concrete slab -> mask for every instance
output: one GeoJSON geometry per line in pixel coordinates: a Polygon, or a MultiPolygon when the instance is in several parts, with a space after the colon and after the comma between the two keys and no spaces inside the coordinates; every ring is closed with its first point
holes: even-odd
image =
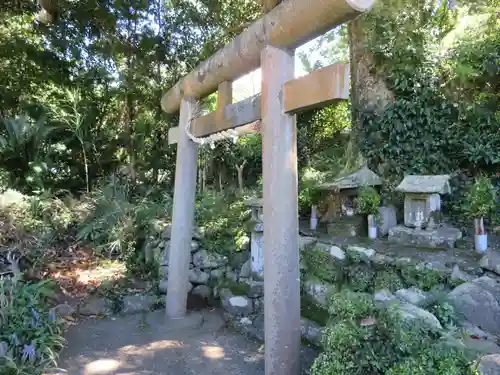
{"type": "MultiPolygon", "coordinates": [[[[175,320],[167,318],[162,310],[146,314],[100,319],[87,319],[70,328],[65,336],[68,342],[67,347],[62,353],[59,363],[60,368],[66,370],[69,375],[177,375],[190,374],[219,375],[255,375],[264,373],[264,347],[261,343],[250,340],[226,326],[218,310],[195,312],[189,312],[185,319],[175,320]]],[[[304,369],[309,368],[312,358],[309,351],[304,369]]]]}

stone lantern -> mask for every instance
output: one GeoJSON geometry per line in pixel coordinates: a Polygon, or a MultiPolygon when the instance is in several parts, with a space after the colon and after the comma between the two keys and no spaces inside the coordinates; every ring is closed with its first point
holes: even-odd
{"type": "Polygon", "coordinates": [[[264,274],[264,248],[263,237],[264,233],[263,222],[263,199],[259,198],[245,200],[245,205],[251,208],[252,215],[251,250],[251,269],[252,275],[263,278],[264,274]]]}

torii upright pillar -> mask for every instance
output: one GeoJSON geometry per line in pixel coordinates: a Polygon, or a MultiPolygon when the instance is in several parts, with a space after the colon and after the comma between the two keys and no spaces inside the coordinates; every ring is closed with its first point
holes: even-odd
{"type": "Polygon", "coordinates": [[[187,125],[193,117],[198,103],[194,98],[183,97],[180,105],[179,132],[179,137],[177,150],[172,225],[169,259],[166,304],[166,313],[169,318],[181,318],[185,316],[188,290],[188,277],[190,257],[190,245],[192,236],[195,206],[196,181],[197,169],[197,145],[188,136],[185,130],[187,125]]]}
{"type": "Polygon", "coordinates": [[[283,84],[294,78],[294,51],[282,49],[271,46],[266,46],[261,53],[262,81],[262,100],[261,104],[263,141],[263,163],[264,267],[265,360],[265,375],[298,375],[300,371],[300,286],[298,238],[298,197],[296,129],[295,115],[285,113],[283,99],[283,84]]]}

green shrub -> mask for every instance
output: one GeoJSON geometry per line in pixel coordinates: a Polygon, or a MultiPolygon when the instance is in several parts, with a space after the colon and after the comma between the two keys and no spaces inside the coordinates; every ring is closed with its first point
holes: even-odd
{"type": "Polygon", "coordinates": [[[79,227],[77,239],[92,246],[98,253],[109,257],[127,260],[127,267],[134,272],[147,271],[147,266],[144,261],[142,247],[144,241],[152,233],[156,234],[155,225],[159,218],[167,218],[170,212],[171,204],[171,197],[165,194],[159,198],[155,197],[154,187],[140,193],[135,192],[133,186],[113,176],[100,188],[95,190],[86,198],[86,202],[88,214],[79,227]]]}
{"type": "Polygon", "coordinates": [[[409,287],[415,286],[425,291],[429,291],[438,285],[447,283],[447,277],[434,269],[414,266],[416,265],[409,264],[405,266],[400,267],[400,272],[406,286],[409,287]]]}
{"type": "Polygon", "coordinates": [[[398,274],[394,271],[390,270],[384,270],[377,272],[374,283],[374,290],[377,291],[384,289],[388,289],[389,291],[394,292],[405,287],[401,279],[398,274]]]}
{"type": "Polygon", "coordinates": [[[345,289],[332,295],[329,304],[330,321],[323,334],[322,341],[323,351],[315,361],[311,369],[311,375],[392,375],[435,374],[472,375],[466,356],[461,352],[438,345],[437,338],[418,324],[408,324],[403,320],[396,307],[388,308],[380,308],[375,305],[370,294],[358,293],[345,289]],[[448,367],[450,372],[445,372],[448,367]]]}
{"type": "Polygon", "coordinates": [[[355,293],[344,289],[339,293],[333,295],[330,301],[329,311],[331,315],[331,322],[324,332],[322,344],[324,351],[313,364],[312,375],[345,375],[384,374],[386,370],[415,351],[420,345],[428,339],[416,328],[406,327],[399,315],[395,310],[378,309],[374,304],[370,295],[355,293]]]}
{"type": "Polygon", "coordinates": [[[388,370],[385,375],[427,375],[431,374],[436,375],[474,375],[472,367],[463,354],[459,351],[452,349],[445,350],[437,347],[433,347],[405,359],[388,370]]]}
{"type": "Polygon", "coordinates": [[[368,265],[358,265],[347,268],[347,273],[346,277],[347,283],[352,290],[358,292],[368,292],[370,293],[374,291],[375,270],[368,265]]]}
{"type": "Polygon", "coordinates": [[[490,179],[484,176],[481,176],[476,178],[474,183],[467,192],[464,204],[464,211],[467,217],[471,219],[484,217],[484,218],[488,217],[496,211],[496,190],[490,179]]]}
{"type": "Polygon", "coordinates": [[[372,215],[378,215],[379,211],[380,203],[380,196],[376,189],[370,186],[362,186],[359,190],[359,195],[355,200],[356,208],[357,206],[357,211],[363,214],[372,215]]]}
{"type": "Polygon", "coordinates": [[[249,241],[247,230],[247,224],[250,218],[250,209],[244,205],[244,198],[237,198],[229,196],[225,196],[219,193],[218,192],[205,192],[196,202],[196,222],[199,226],[204,228],[204,235],[201,241],[203,247],[208,251],[230,255],[234,252],[240,251],[248,245],[249,241]]]}
{"type": "Polygon", "coordinates": [[[43,370],[55,365],[58,353],[65,342],[62,336],[62,319],[55,314],[54,310],[50,310],[47,303],[53,292],[53,282],[48,280],[36,283],[26,283],[16,277],[10,279],[4,278],[0,280],[0,351],[6,349],[6,353],[0,353],[0,374],[5,375],[30,375],[41,374],[43,370]]]}
{"type": "Polygon", "coordinates": [[[317,248],[310,248],[304,249],[301,253],[302,260],[306,270],[307,276],[312,277],[310,276],[329,282],[340,282],[341,278],[338,270],[334,263],[330,258],[329,254],[325,251],[317,248]]]}

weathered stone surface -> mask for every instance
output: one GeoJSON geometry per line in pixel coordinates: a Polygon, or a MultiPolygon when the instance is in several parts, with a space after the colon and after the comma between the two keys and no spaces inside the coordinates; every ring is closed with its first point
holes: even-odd
{"type": "Polygon", "coordinates": [[[226,294],[223,296],[221,295],[222,304],[224,309],[228,312],[233,315],[244,316],[251,314],[253,311],[253,305],[251,300],[245,296],[234,296],[226,294]]]}
{"type": "Polygon", "coordinates": [[[250,281],[246,284],[248,284],[249,288],[247,295],[251,298],[255,298],[262,297],[264,294],[264,282],[258,281],[250,281]]]}
{"type": "Polygon", "coordinates": [[[327,283],[321,282],[305,281],[304,286],[304,292],[316,302],[322,306],[326,306],[329,297],[333,289],[333,285],[327,283]]]}
{"type": "Polygon", "coordinates": [[[238,275],[230,268],[226,268],[225,278],[232,281],[237,282],[238,278],[238,275]]]}
{"type": "Polygon", "coordinates": [[[499,275],[500,275],[500,253],[499,253],[495,251],[491,251],[484,255],[483,257],[480,261],[480,266],[484,269],[491,271],[499,275]]]}
{"type": "Polygon", "coordinates": [[[155,297],[151,295],[131,295],[129,296],[125,296],[123,300],[123,307],[121,312],[125,314],[132,314],[140,312],[150,311],[152,307],[156,301],[155,297]]]}
{"type": "Polygon", "coordinates": [[[380,304],[385,305],[399,300],[387,289],[382,289],[384,290],[377,291],[374,295],[373,299],[376,304],[380,304]]]}
{"type": "Polygon", "coordinates": [[[422,230],[410,228],[402,225],[399,225],[389,230],[389,241],[399,243],[418,245],[432,248],[441,247],[453,248],[458,239],[462,238],[462,232],[455,228],[447,227],[443,227],[432,230],[422,230]]]}
{"type": "Polygon", "coordinates": [[[391,206],[390,207],[386,207],[382,206],[379,210],[380,218],[381,218],[381,222],[378,226],[378,230],[381,235],[383,236],[388,234],[390,229],[396,226],[397,225],[396,212],[395,208],[391,206]]]}
{"type": "Polygon", "coordinates": [[[325,243],[321,242],[317,242],[314,248],[318,250],[321,250],[326,252],[335,260],[343,261],[344,260],[346,256],[344,251],[340,247],[325,243]]]}
{"type": "Polygon", "coordinates": [[[413,305],[409,303],[402,303],[399,308],[402,314],[403,319],[407,321],[414,322],[420,322],[425,327],[431,330],[441,330],[442,327],[438,319],[431,313],[417,306],[413,305]]]}
{"type": "Polygon", "coordinates": [[[239,275],[240,278],[250,278],[252,269],[252,265],[250,260],[247,260],[242,266],[239,275]]]}
{"type": "Polygon", "coordinates": [[[206,250],[203,249],[193,254],[193,264],[197,267],[203,269],[212,269],[219,268],[226,265],[228,262],[228,258],[222,255],[215,253],[210,253],[206,250]]]}
{"type": "Polygon", "coordinates": [[[496,354],[500,354],[500,347],[493,341],[467,338],[463,339],[463,343],[468,350],[476,353],[481,355],[496,354]]]}
{"type": "Polygon", "coordinates": [[[196,295],[205,298],[210,299],[212,296],[212,290],[209,286],[205,285],[198,285],[194,287],[191,292],[192,295],[196,295]]]}
{"type": "MultiPolygon", "coordinates": [[[[169,262],[170,250],[170,241],[166,241],[164,246],[158,246],[158,249],[161,249],[161,252],[159,257],[160,265],[161,266],[168,266],[169,262]]],[[[155,253],[158,251],[154,250],[155,253]]]]}
{"type": "Polygon", "coordinates": [[[451,276],[451,280],[454,281],[465,281],[463,282],[471,281],[475,279],[475,277],[462,271],[459,267],[458,265],[455,265],[452,271],[451,276]]]}
{"type": "Polygon", "coordinates": [[[484,276],[471,282],[460,285],[448,294],[448,298],[454,307],[456,311],[472,324],[476,325],[489,332],[496,335],[500,335],[500,283],[490,277],[484,276]]]}
{"type": "Polygon", "coordinates": [[[343,261],[346,257],[344,250],[343,250],[339,247],[335,246],[331,246],[329,250],[329,253],[331,257],[337,260],[343,261]]]}
{"type": "Polygon", "coordinates": [[[493,341],[497,338],[496,337],[490,333],[483,330],[469,322],[465,321],[461,323],[461,331],[467,336],[472,337],[477,339],[478,338],[484,340],[488,340],[493,341]]]}
{"type": "Polygon", "coordinates": [[[316,243],[318,240],[317,238],[313,237],[303,236],[299,236],[299,249],[301,250],[316,243]]]}
{"type": "Polygon", "coordinates": [[[201,270],[197,268],[193,268],[195,269],[190,269],[188,273],[188,281],[194,284],[207,284],[210,278],[210,274],[201,270]]]}
{"type": "Polygon", "coordinates": [[[264,299],[263,297],[253,298],[254,310],[254,312],[257,314],[264,314],[264,299]]]}
{"type": "Polygon", "coordinates": [[[164,229],[162,235],[163,238],[166,239],[170,239],[171,237],[171,231],[172,227],[171,224],[167,224],[164,229]]]}
{"type": "MultiPolygon", "coordinates": [[[[167,279],[161,279],[159,283],[159,291],[164,294],[167,293],[167,289],[168,281],[167,279]]],[[[187,287],[187,291],[189,292],[193,289],[193,285],[188,281],[187,282],[188,286],[187,287]]]]}
{"type": "Polygon", "coordinates": [[[379,265],[390,265],[394,263],[394,259],[392,257],[382,254],[379,253],[375,254],[372,260],[374,264],[379,265]]]}
{"type": "Polygon", "coordinates": [[[111,315],[112,311],[112,305],[111,301],[105,298],[101,298],[93,296],[84,302],[84,303],[79,309],[79,313],[86,316],[93,315],[111,315]]]}
{"type": "Polygon", "coordinates": [[[241,324],[245,326],[249,326],[253,324],[252,320],[247,317],[242,317],[239,322],[241,324]]]}
{"type": "Polygon", "coordinates": [[[217,268],[219,269],[214,269],[210,271],[210,278],[215,279],[220,279],[224,277],[226,271],[225,268],[217,268]]]}
{"type": "Polygon", "coordinates": [[[481,358],[478,368],[478,369],[482,375],[500,375],[500,354],[491,354],[493,355],[488,355],[481,358]]]}
{"type": "Polygon", "coordinates": [[[197,251],[200,247],[199,243],[197,241],[193,240],[192,240],[190,244],[191,253],[192,252],[193,252],[197,251]]]}
{"type": "Polygon", "coordinates": [[[318,346],[321,344],[321,341],[323,329],[320,325],[308,319],[301,317],[301,333],[302,337],[306,339],[310,342],[318,346]]]}
{"type": "Polygon", "coordinates": [[[425,292],[420,289],[415,287],[412,287],[407,289],[401,289],[395,292],[396,297],[402,301],[418,306],[424,306],[429,299],[431,294],[425,292]]]}
{"type": "Polygon", "coordinates": [[[65,303],[57,305],[54,309],[57,314],[58,314],[62,317],[69,317],[73,315],[76,311],[73,307],[65,303]]]}
{"type": "Polygon", "coordinates": [[[349,252],[360,255],[361,256],[368,259],[372,259],[376,254],[375,250],[358,246],[348,246],[347,248],[347,252],[349,252]]]}

